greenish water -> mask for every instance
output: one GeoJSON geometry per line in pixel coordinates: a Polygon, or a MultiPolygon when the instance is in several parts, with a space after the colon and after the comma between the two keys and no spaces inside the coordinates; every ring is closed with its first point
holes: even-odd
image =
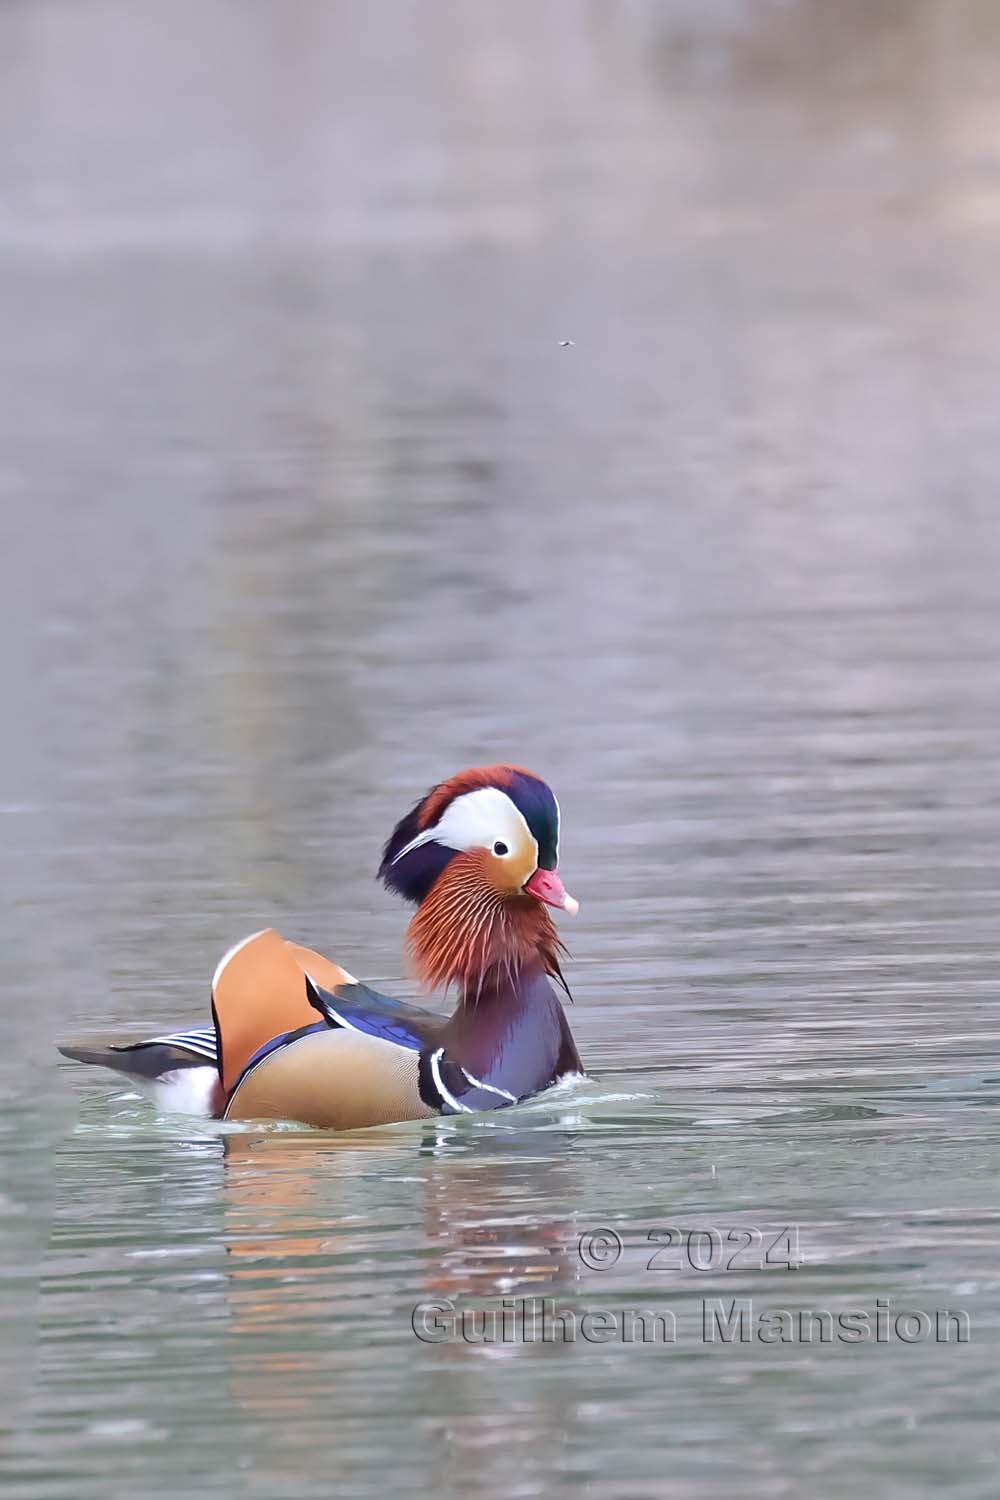
{"type": "Polygon", "coordinates": [[[1000,26],[990,4],[537,4],[40,4],[0,10],[0,647],[6,726],[0,739],[2,1399],[0,1474],[11,1497],[493,1495],[993,1497],[997,1449],[1000,735],[998,320],[1000,316],[1000,26]],[[460,765],[512,757],[547,775],[563,804],[563,872],[583,911],[571,927],[572,1024],[591,1076],[506,1115],[333,1136],[163,1118],[110,1077],[57,1065],[57,1035],[201,1020],[216,959],[235,939],[267,922],[399,990],[404,911],[373,883],[381,841],[419,790],[460,765]],[[482,1314],[528,1298],[607,1317],[610,1339],[478,1338],[482,1314]],[[630,1310],[659,1313],[675,1342],[644,1345],[620,1336],[630,1310]],[[772,1343],[778,1309],[816,1311],[813,1336],[772,1343]],[[733,1301],[747,1308],[747,1342],[705,1337],[733,1301]],[[969,1341],[936,1339],[938,1311],[967,1314],[969,1341]],[[434,1321],[414,1335],[414,1307],[453,1307],[434,1321]]]}

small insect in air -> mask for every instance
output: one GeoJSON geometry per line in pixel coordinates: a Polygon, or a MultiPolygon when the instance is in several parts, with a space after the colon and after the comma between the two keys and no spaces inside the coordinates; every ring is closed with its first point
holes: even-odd
{"type": "Polygon", "coordinates": [[[568,339],[558,340],[558,345],[560,348],[575,347],[575,341],[568,339]]]}

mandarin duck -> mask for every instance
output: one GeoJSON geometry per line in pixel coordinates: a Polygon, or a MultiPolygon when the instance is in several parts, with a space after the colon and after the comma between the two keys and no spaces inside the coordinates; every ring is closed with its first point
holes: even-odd
{"type": "Polygon", "coordinates": [[[448,1016],[376,992],[328,959],[265,928],[231,947],[215,969],[211,990],[212,1023],[135,1041],[84,1041],[59,1045],[65,1057],[110,1068],[150,1087],[161,1106],[228,1120],[285,1119],[319,1127],[344,1129],[508,1107],[583,1069],[553,980],[566,988],[558,959],[564,950],[547,907],[575,914],[579,905],[566,891],[558,872],[559,805],[549,786],[533,773],[512,765],[468,769],[433,787],[398,824],[384,848],[378,876],[389,889],[417,906],[406,936],[411,969],[425,987],[457,988],[458,1003],[448,1016]]]}

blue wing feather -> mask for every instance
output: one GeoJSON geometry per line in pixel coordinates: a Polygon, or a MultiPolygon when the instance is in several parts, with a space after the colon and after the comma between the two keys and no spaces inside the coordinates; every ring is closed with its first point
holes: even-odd
{"type": "Polygon", "coordinates": [[[445,1022],[445,1018],[422,1008],[378,993],[362,984],[342,985],[333,992],[322,989],[307,974],[306,987],[309,1000],[331,1026],[341,1026],[386,1040],[410,1050],[419,1051],[435,1040],[445,1022]]]}

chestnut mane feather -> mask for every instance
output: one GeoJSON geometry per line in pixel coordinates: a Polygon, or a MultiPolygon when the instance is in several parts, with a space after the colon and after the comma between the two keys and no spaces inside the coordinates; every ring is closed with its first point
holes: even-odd
{"type": "Polygon", "coordinates": [[[474,1000],[491,970],[506,972],[513,984],[520,970],[531,960],[540,961],[546,973],[565,986],[558,955],[566,951],[546,908],[532,896],[499,893],[485,880],[479,850],[456,856],[435,883],[411,921],[407,936],[408,949],[417,978],[429,988],[459,983],[466,998],[474,1000]]]}

